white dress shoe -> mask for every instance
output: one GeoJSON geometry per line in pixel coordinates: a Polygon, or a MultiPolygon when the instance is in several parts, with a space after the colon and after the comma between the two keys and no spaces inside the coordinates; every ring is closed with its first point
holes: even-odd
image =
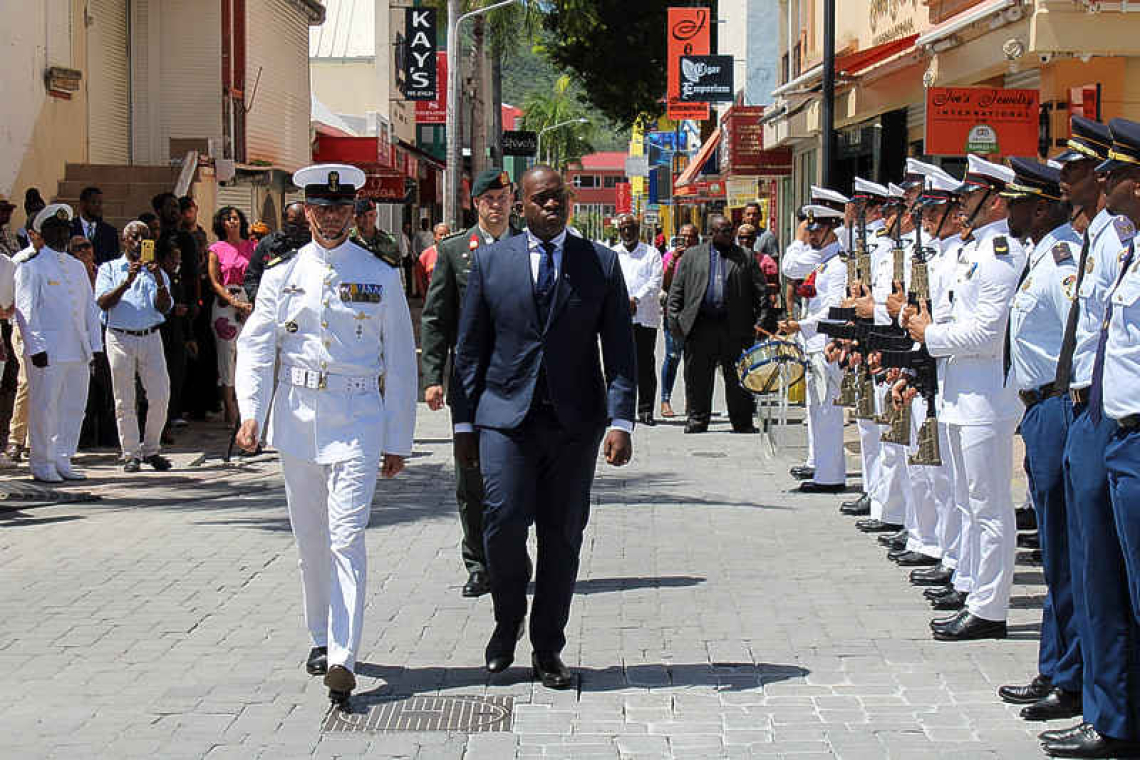
{"type": "Polygon", "coordinates": [[[81,471],[75,468],[69,460],[62,460],[55,463],[55,468],[58,474],[65,480],[78,481],[86,480],[87,476],[81,471]]]}
{"type": "Polygon", "coordinates": [[[64,478],[57,472],[54,466],[49,464],[41,467],[32,466],[31,471],[33,479],[40,482],[55,483],[59,483],[64,482],[64,478]]]}

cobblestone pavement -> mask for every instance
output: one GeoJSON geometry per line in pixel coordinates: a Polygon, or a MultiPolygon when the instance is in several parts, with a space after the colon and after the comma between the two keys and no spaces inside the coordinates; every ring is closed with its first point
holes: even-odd
{"type": "Polygon", "coordinates": [[[209,459],[188,450],[175,455],[176,471],[125,478],[107,457],[85,457],[92,481],[58,491],[98,493],[100,501],[29,506],[0,502],[0,753],[5,757],[201,758],[392,757],[487,759],[518,758],[1019,758],[1040,756],[1033,734],[1046,726],[1025,723],[994,697],[997,685],[1034,674],[1041,588],[1040,568],[1019,564],[1009,641],[959,644],[935,643],[926,626],[932,614],[900,570],[836,511],[836,498],[793,495],[786,467],[802,456],[802,427],[780,435],[780,457],[763,456],[756,436],[731,435],[723,419],[705,436],[684,436],[680,423],[637,429],[634,462],[620,471],[601,465],[564,658],[581,673],[578,690],[554,693],[530,683],[525,641],[515,668],[490,679],[481,668],[483,647],[492,627],[490,599],[463,600],[447,417],[421,406],[415,457],[407,473],[379,487],[367,536],[370,563],[359,700],[392,695],[496,695],[516,698],[510,732],[321,733],[327,706],[325,689],[301,669],[309,645],[303,629],[295,554],[273,455],[224,466],[215,458],[225,439],[218,430],[194,441],[209,444],[209,459]]]}

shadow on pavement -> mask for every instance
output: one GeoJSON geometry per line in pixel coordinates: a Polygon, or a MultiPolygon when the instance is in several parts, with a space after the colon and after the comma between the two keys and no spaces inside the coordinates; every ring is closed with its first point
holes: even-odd
{"type": "Polygon", "coordinates": [[[682,575],[684,576],[637,577],[594,578],[578,580],[575,585],[574,593],[583,595],[616,592],[638,588],[653,588],[690,587],[704,583],[708,580],[703,577],[682,575]]]}
{"type": "Polygon", "coordinates": [[[6,512],[0,515],[0,527],[20,527],[53,523],[67,522],[86,519],[82,516],[78,515],[74,515],[51,517],[33,517],[17,511],[18,512],[6,512]]]}

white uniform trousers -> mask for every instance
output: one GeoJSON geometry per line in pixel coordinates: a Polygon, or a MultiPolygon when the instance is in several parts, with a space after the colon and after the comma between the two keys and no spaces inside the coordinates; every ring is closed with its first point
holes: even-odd
{"type": "MultiPolygon", "coordinates": [[[[949,490],[945,467],[911,465],[907,462],[907,469],[910,491],[907,503],[906,527],[908,532],[907,549],[935,558],[942,558],[942,549],[938,534],[940,515],[937,492],[949,490]]],[[[927,404],[923,397],[919,396],[912,401],[912,415],[911,446],[907,452],[912,455],[918,451],[918,441],[919,429],[926,418],[927,404]]],[[[940,448],[941,456],[945,459],[949,454],[940,448]]]]}
{"type": "Polygon", "coordinates": [[[814,447],[814,482],[827,485],[841,484],[845,482],[846,466],[843,444],[843,408],[832,403],[838,394],[842,373],[836,364],[827,362],[822,352],[808,353],[810,373],[807,379],[806,399],[811,437],[814,447]]]}
{"type": "Polygon", "coordinates": [[[939,445],[943,463],[941,474],[935,476],[933,489],[938,511],[938,537],[943,567],[954,571],[958,567],[961,549],[962,515],[956,504],[955,495],[955,478],[954,461],[949,448],[949,427],[946,423],[938,422],[939,445]]]}
{"type": "Polygon", "coordinates": [[[34,473],[58,464],[67,470],[69,460],[75,454],[85,413],[90,377],[90,368],[88,362],[51,362],[49,352],[49,366],[42,368],[35,367],[28,359],[29,393],[28,423],[29,463],[34,473]]]}
{"type": "Polygon", "coordinates": [[[162,431],[166,421],[170,392],[170,384],[160,332],[156,331],[144,336],[127,335],[108,328],[106,332],[106,351],[111,373],[117,427],[124,458],[144,458],[157,454],[160,449],[162,431]],[[143,438],[140,444],[136,405],[136,372],[146,394],[148,406],[143,438]]]}
{"type": "Polygon", "coordinates": [[[874,483],[878,482],[880,476],[881,446],[880,438],[883,428],[872,420],[857,420],[857,425],[860,443],[860,454],[862,471],[863,491],[870,494],[874,483]]]}
{"type": "Polygon", "coordinates": [[[356,458],[333,464],[323,465],[281,453],[281,457],[291,524],[298,547],[306,625],[315,646],[328,646],[328,664],[343,666],[354,672],[361,638],[366,589],[366,552],[365,535],[378,474],[379,454],[374,458],[356,458]]]}
{"type": "Polygon", "coordinates": [[[955,500],[960,511],[965,504],[959,563],[955,578],[955,587],[968,592],[966,608],[973,615],[991,621],[1006,621],[1013,578],[1016,547],[1016,521],[1010,487],[1012,472],[1012,441],[1017,422],[1011,420],[979,425],[948,425],[948,434],[955,478],[955,500]],[[959,576],[964,569],[969,588],[959,588],[959,576]]]}
{"type": "MultiPolygon", "coordinates": [[[[905,452],[902,446],[881,441],[881,436],[884,429],[880,425],[880,441],[878,473],[872,488],[869,492],[871,503],[870,517],[891,524],[902,524],[905,516],[906,506],[905,452]]],[[[890,387],[886,384],[876,384],[878,408],[885,409],[890,402],[887,397],[890,387]]]]}

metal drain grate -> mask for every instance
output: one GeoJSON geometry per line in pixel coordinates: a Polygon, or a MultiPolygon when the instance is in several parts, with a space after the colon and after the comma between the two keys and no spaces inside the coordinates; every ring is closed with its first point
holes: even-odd
{"type": "Polygon", "coordinates": [[[513,706],[513,697],[482,697],[478,696],[450,697],[413,696],[409,697],[353,698],[347,713],[333,707],[322,724],[322,731],[375,732],[416,731],[448,731],[475,733],[509,730],[513,706]]]}

